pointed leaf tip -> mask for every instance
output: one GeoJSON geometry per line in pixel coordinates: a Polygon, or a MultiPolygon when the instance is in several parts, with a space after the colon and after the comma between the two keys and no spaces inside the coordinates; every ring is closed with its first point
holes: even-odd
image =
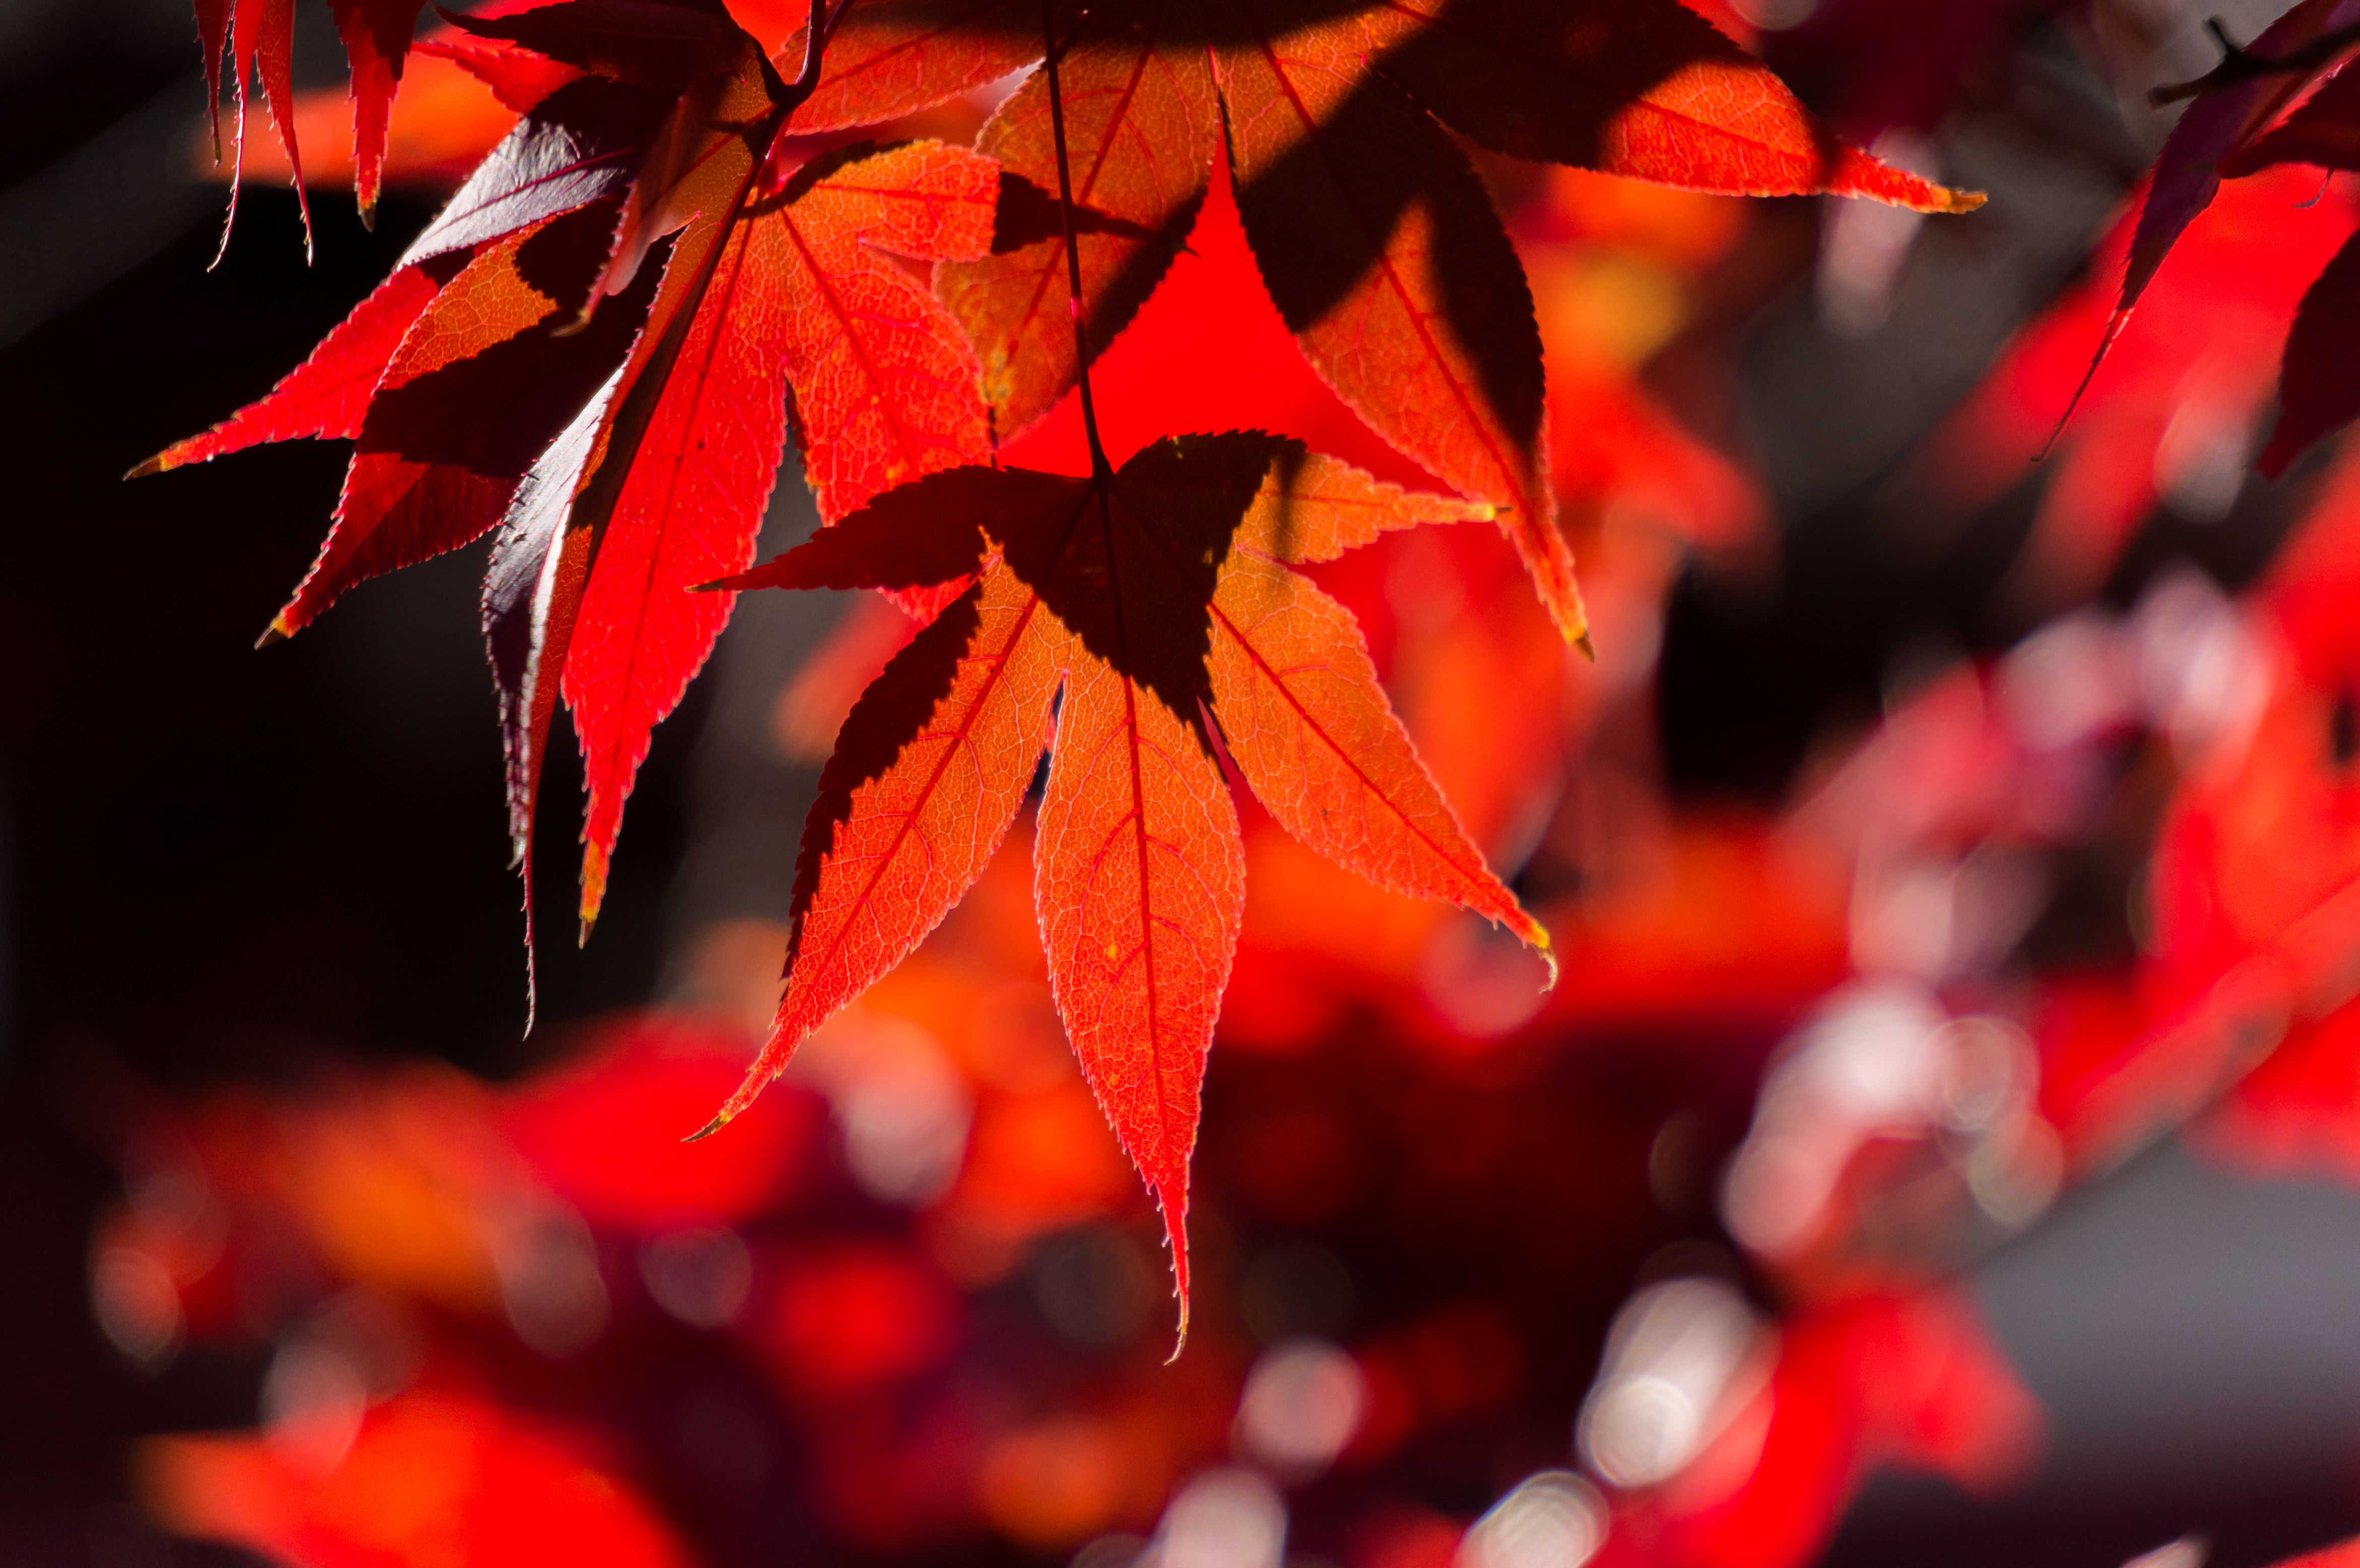
{"type": "Polygon", "coordinates": [[[727,1123],[728,1119],[725,1115],[717,1115],[698,1130],[685,1137],[682,1141],[685,1144],[692,1144],[705,1139],[719,1131],[727,1123]]]}
{"type": "Polygon", "coordinates": [[[599,843],[593,842],[585,844],[581,878],[581,896],[579,903],[580,943],[585,947],[601,909],[607,882],[610,861],[608,853],[599,843]]]}
{"type": "Polygon", "coordinates": [[[254,645],[255,649],[259,650],[289,639],[292,633],[281,617],[273,620],[257,637],[254,645]]]}
{"type": "Polygon", "coordinates": [[[1185,1223],[1186,1198],[1185,1188],[1175,1197],[1169,1188],[1158,1187],[1157,1203],[1165,1222],[1168,1247],[1172,1255],[1177,1312],[1174,1347],[1164,1365],[1175,1365],[1186,1346],[1191,1319],[1191,1296],[1189,1258],[1185,1223]]]}

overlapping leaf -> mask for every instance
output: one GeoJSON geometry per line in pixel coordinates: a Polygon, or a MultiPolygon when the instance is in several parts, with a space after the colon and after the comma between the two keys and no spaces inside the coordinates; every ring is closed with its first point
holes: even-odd
{"type": "Polygon", "coordinates": [[[595,915],[622,809],[653,724],[674,706],[729,613],[727,598],[691,597],[687,585],[746,566],[782,442],[789,385],[818,499],[831,517],[911,476],[984,458],[988,428],[969,354],[945,310],[883,252],[933,259],[985,255],[992,234],[998,175],[989,158],[936,145],[839,152],[795,172],[771,161],[786,90],[753,42],[717,11],[635,0],[569,0],[469,27],[582,75],[548,92],[413,245],[402,269],[281,388],[224,426],[160,453],[145,473],[300,433],[360,437],[336,530],[273,632],[297,630],[354,582],[478,536],[511,510],[486,608],[510,730],[511,805],[521,853],[554,696],[562,690],[574,708],[590,782],[582,915],[595,915]],[[543,450],[613,372],[595,425],[563,452],[543,450]],[[519,498],[519,481],[539,458],[541,478],[519,498]]]}
{"type": "Polygon", "coordinates": [[[904,588],[981,575],[894,659],[855,707],[823,778],[798,866],[787,987],[770,1043],[720,1121],[748,1105],[798,1042],[913,948],[972,883],[1012,822],[1044,746],[1052,755],[1036,838],[1036,898],[1057,1007],[1099,1102],[1166,1214],[1185,1309],[1186,1176],[1204,1067],[1242,914],[1244,849],[1214,746],[1217,733],[1273,814],[1312,846],[1386,886],[1453,901],[1501,922],[1544,953],[1548,941],[1459,830],[1390,709],[1351,618],[1287,564],[1329,559],[1388,528],[1483,516],[1487,509],[1406,493],[1258,432],[1158,441],[1103,481],[973,466],[906,485],[729,586],[904,588]]]}
{"type": "Polygon", "coordinates": [[[1393,442],[1459,491],[1491,502],[1566,637],[1582,637],[1587,625],[1545,466],[1542,347],[1522,267],[1471,165],[1435,122],[1389,80],[1351,72],[1340,41],[1317,32],[1272,37],[1260,48],[1224,58],[1222,81],[1240,213],[1275,303],[1316,366],[1353,408],[1393,442]]]}
{"type": "Polygon", "coordinates": [[[411,326],[374,390],[346,477],[335,524],[312,570],[269,627],[275,637],[291,636],[356,583],[469,542],[497,525],[519,479],[599,382],[635,332],[648,290],[600,315],[587,332],[564,333],[598,267],[614,212],[611,201],[546,220],[482,247],[411,326]]]}
{"type": "MultiPolygon", "coordinates": [[[[478,247],[628,190],[641,152],[668,107],[662,97],[595,79],[555,94],[515,127],[410,247],[398,269],[268,395],[208,431],[176,443],[132,471],[135,477],[221,456],[253,445],[308,436],[347,438],[358,435],[369,400],[408,332],[478,247]]],[[[568,310],[579,308],[582,288],[566,289],[568,310]]]]}
{"type": "Polygon", "coordinates": [[[996,175],[989,161],[935,143],[840,156],[799,171],[777,196],[755,201],[733,231],[629,474],[585,590],[584,630],[566,663],[563,690],[584,750],[588,794],[581,915],[595,919],[626,798],[654,725],[674,707],[729,616],[728,595],[691,595],[689,587],[748,566],[784,438],[784,387],[791,381],[805,434],[805,463],[824,517],[836,517],[909,477],[982,459],[987,442],[972,365],[930,296],[871,246],[922,257],[980,254],[989,239],[996,175]]]}
{"type": "MultiPolygon", "coordinates": [[[[1673,0],[1624,0],[1603,15],[1497,0],[1404,0],[1347,7],[1324,0],[1131,0],[1098,8],[1061,41],[1089,354],[1121,327],[1181,243],[1203,190],[1204,60],[1209,49],[1246,227],[1274,299],[1311,361],[1359,414],[1404,452],[1463,492],[1493,503],[1565,636],[1582,640],[1587,625],[1545,468],[1541,350],[1522,268],[1475,172],[1432,116],[1498,150],[1712,191],[1765,194],[1828,191],[1953,212],[1980,203],[1843,147],[1817,125],[1773,74],[1673,0]]],[[[1007,159],[1019,199],[1004,206],[1002,243],[989,263],[943,269],[938,284],[977,343],[1003,434],[1023,427],[1073,384],[1076,354],[1065,335],[1038,330],[1065,305],[1062,235],[1025,233],[1023,198],[1054,173],[1043,81],[1036,73],[986,128],[985,147],[1007,159]]],[[[848,13],[878,33],[901,26],[902,56],[872,43],[884,104],[913,109],[1022,38],[1007,7],[950,0],[883,0],[848,13]]]]}
{"type": "MultiPolygon", "coordinates": [[[[689,82],[644,152],[608,256],[582,310],[595,321],[601,297],[628,291],[639,277],[657,278],[644,326],[604,395],[542,458],[540,482],[519,495],[496,548],[485,603],[485,622],[502,701],[511,827],[530,903],[530,841],[539,774],[559,687],[601,544],[629,493],[639,456],[652,434],[657,447],[716,455],[693,435],[707,384],[694,372],[674,395],[673,378],[693,342],[718,354],[722,321],[706,309],[783,116],[783,87],[750,39],[739,34],[730,71],[689,82]]],[[[595,24],[565,33],[558,22],[536,30],[534,46],[575,64],[597,59],[604,43],[595,24]]],[[[738,477],[760,465],[759,454],[731,453],[738,477]]],[[[626,740],[609,750],[635,768],[638,758],[626,740]]],[[[585,914],[595,910],[596,888],[585,887],[585,914]]],[[[612,696],[612,682],[596,682],[597,695],[612,696]]],[[[768,491],[765,468],[752,506],[768,491]]]]}
{"type": "MultiPolygon", "coordinates": [[[[1217,145],[1215,90],[1207,52],[1179,38],[1181,0],[1094,11],[1061,55],[1059,70],[1074,191],[1087,340],[1094,356],[1129,321],[1184,243],[1204,197],[1217,145]]],[[[1045,74],[1036,72],[996,111],[978,138],[978,149],[999,159],[1010,181],[1000,233],[988,257],[939,267],[936,287],[977,347],[999,437],[1006,440],[1032,423],[1074,384],[1077,370],[1069,309],[1065,244],[1055,204],[1059,180],[1045,74]]]]}

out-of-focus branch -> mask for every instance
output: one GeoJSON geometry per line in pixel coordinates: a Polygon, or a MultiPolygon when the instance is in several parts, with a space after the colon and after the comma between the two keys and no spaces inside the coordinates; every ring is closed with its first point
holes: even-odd
{"type": "Polygon", "coordinates": [[[2280,57],[2257,56],[2232,41],[2219,18],[2212,18],[2205,25],[2224,51],[2223,60],[2209,73],[2189,81],[2158,86],[2148,93],[2149,103],[2160,106],[2197,96],[2207,92],[2270,76],[2308,73],[2355,44],[2360,44],[2360,24],[2334,29],[2280,57]]]}

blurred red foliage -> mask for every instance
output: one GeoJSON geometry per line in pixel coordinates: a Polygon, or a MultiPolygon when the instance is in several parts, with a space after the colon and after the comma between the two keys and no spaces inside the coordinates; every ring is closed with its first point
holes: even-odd
{"type": "Polygon", "coordinates": [[[158,1439],[144,1454],[145,1486],[159,1518],[182,1533],[230,1541],[282,1560],[330,1568],[387,1568],[390,1565],[559,1560],[603,1568],[680,1568],[694,1560],[659,1512],[627,1483],[585,1455],[580,1439],[521,1419],[492,1401],[422,1392],[403,1395],[367,1415],[345,1451],[322,1471],[258,1438],[158,1439]]]}

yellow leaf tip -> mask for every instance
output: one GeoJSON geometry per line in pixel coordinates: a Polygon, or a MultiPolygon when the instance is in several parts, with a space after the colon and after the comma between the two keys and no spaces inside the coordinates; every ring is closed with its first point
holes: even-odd
{"type": "Polygon", "coordinates": [[[275,617],[257,638],[254,646],[258,650],[289,639],[296,628],[290,625],[283,613],[279,616],[275,617]]]}
{"type": "Polygon", "coordinates": [[[703,1127],[682,1140],[684,1144],[693,1144],[710,1137],[721,1129],[730,1118],[725,1114],[717,1115],[703,1127]]]}
{"type": "Polygon", "coordinates": [[[1979,191],[1967,191],[1943,188],[1944,201],[1938,211],[1953,214],[1970,212],[1982,208],[1988,201],[1988,193],[1979,191]]]}
{"type": "Polygon", "coordinates": [[[586,946],[603,907],[604,895],[607,886],[609,857],[598,844],[585,844],[581,878],[582,889],[578,910],[580,945],[586,946]]]}
{"type": "Polygon", "coordinates": [[[1588,629],[1585,626],[1570,635],[1569,640],[1590,663],[1595,664],[1597,658],[1595,647],[1588,629]]]}

